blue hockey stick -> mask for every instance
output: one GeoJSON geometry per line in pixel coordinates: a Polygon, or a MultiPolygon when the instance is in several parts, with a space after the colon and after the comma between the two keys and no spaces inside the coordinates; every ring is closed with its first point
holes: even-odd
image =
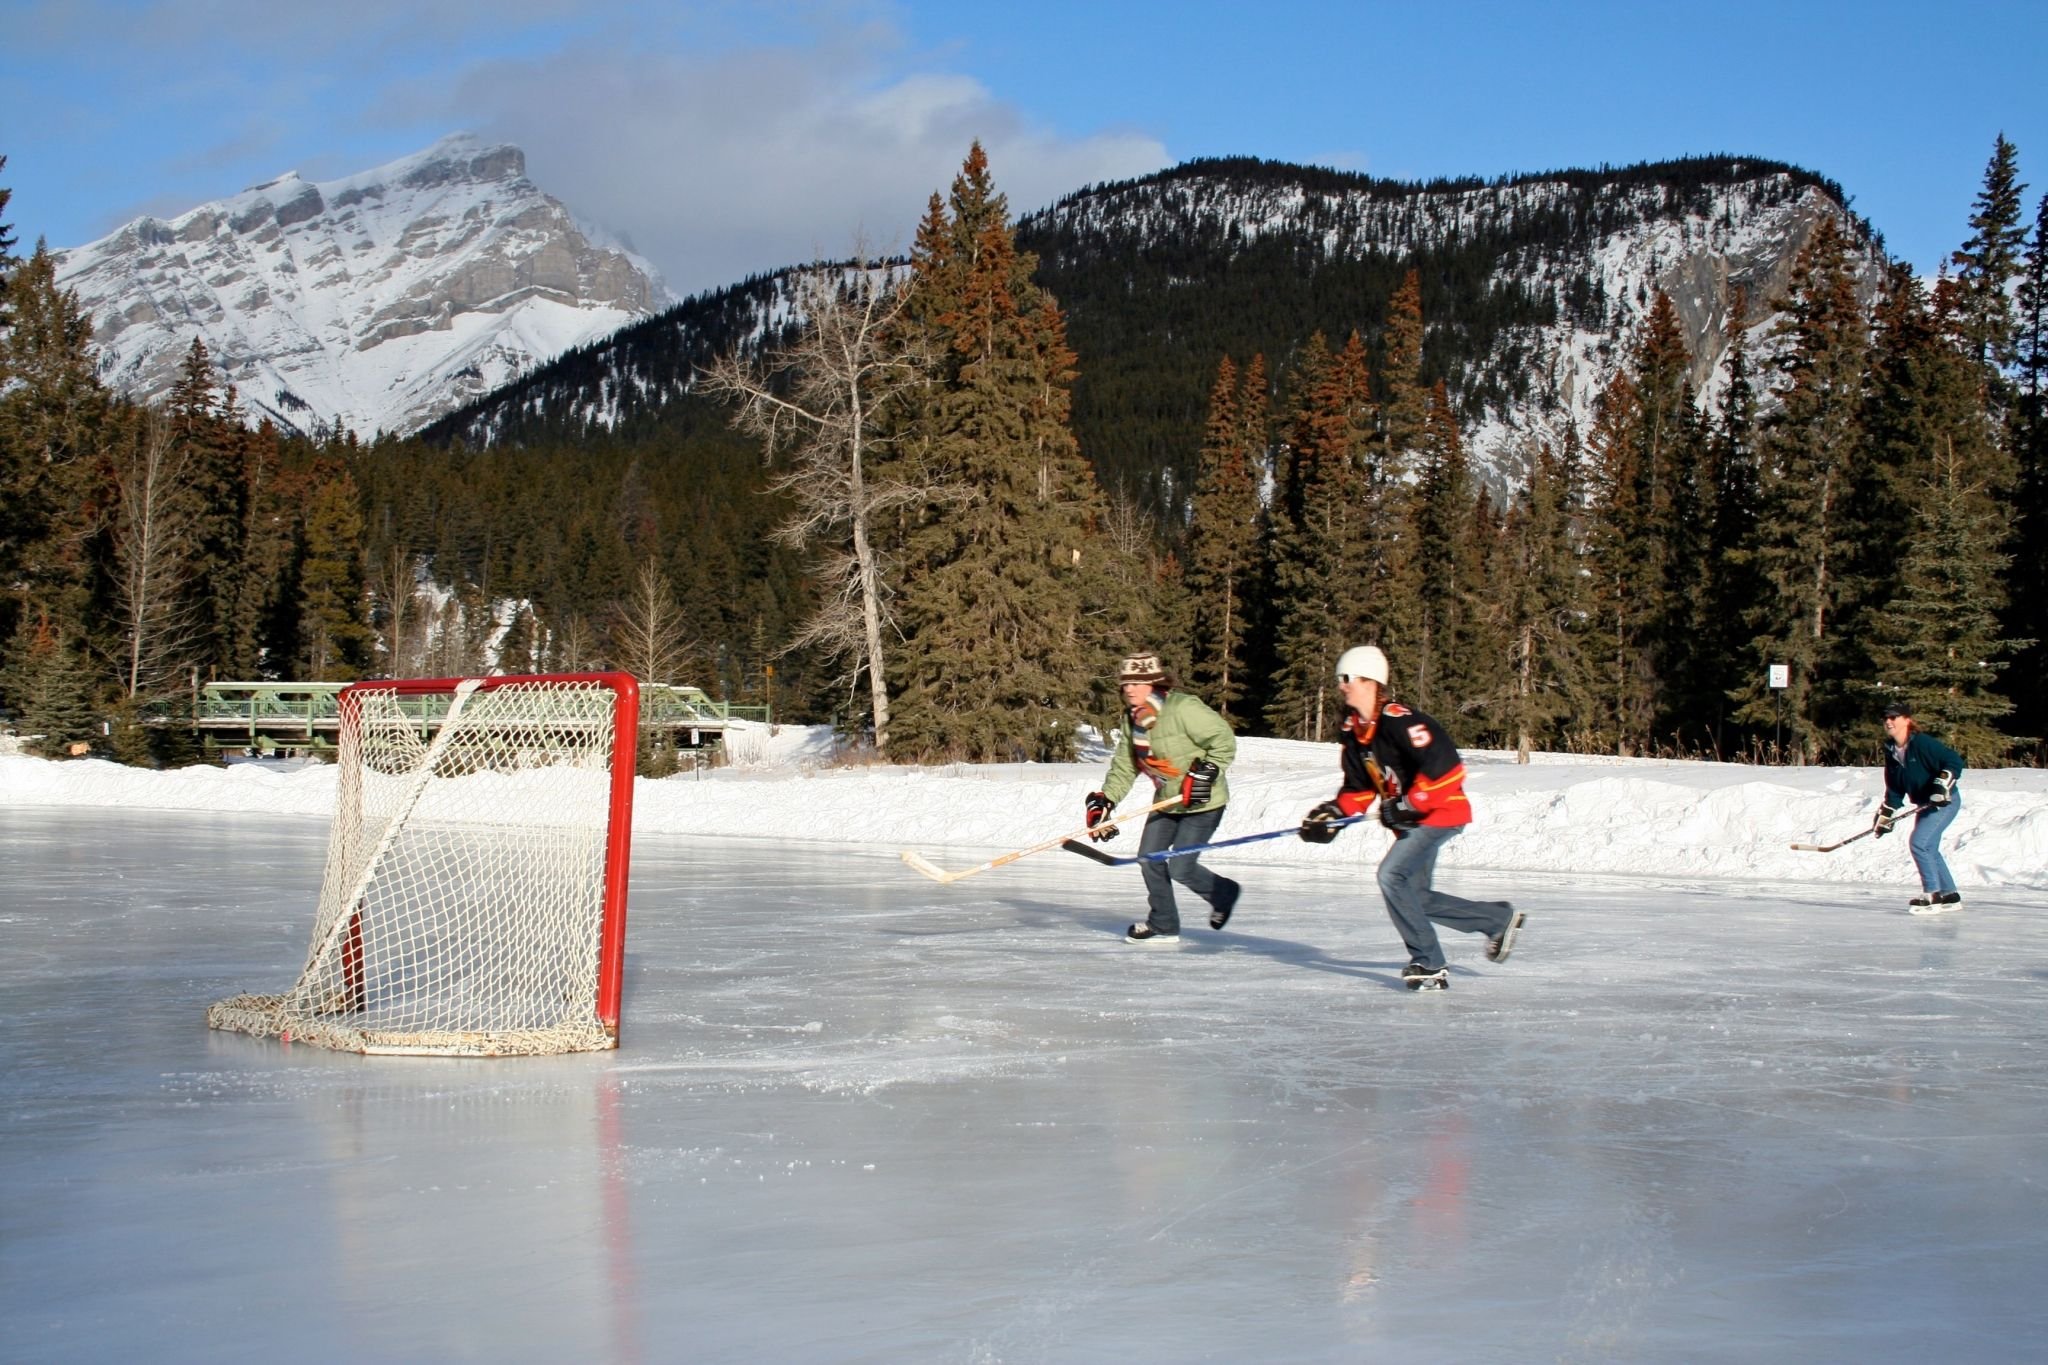
{"type": "MultiPolygon", "coordinates": [[[[1122,866],[1151,862],[1162,862],[1177,858],[1203,854],[1214,850],[1298,834],[1300,828],[1298,824],[1281,829],[1198,845],[1127,856],[1114,856],[1072,839],[1062,842],[1062,848],[1107,866],[1122,866]]],[[[1333,831],[1357,822],[1365,817],[1359,814],[1328,822],[1327,827],[1333,831]]]]}

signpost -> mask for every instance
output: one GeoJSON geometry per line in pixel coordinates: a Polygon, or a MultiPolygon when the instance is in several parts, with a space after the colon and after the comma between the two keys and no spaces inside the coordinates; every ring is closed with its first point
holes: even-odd
{"type": "Polygon", "coordinates": [[[1767,668],[1767,680],[1769,688],[1773,690],[1777,733],[1776,746],[1782,761],[1782,700],[1784,690],[1789,687],[1790,668],[1788,664],[1769,664],[1767,668]]]}

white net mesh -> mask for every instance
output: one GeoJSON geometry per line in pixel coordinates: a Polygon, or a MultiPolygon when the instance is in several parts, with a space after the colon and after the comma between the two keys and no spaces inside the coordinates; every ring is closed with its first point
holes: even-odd
{"type": "Polygon", "coordinates": [[[597,1012],[619,695],[609,686],[584,682],[494,680],[489,691],[470,680],[437,696],[402,695],[398,689],[355,690],[360,712],[343,717],[337,802],[311,950],[295,987],[280,996],[236,996],[209,1009],[210,1026],[358,1051],[485,1055],[591,1050],[617,1046],[597,1012]],[[446,706],[439,726],[423,717],[446,706]]]}

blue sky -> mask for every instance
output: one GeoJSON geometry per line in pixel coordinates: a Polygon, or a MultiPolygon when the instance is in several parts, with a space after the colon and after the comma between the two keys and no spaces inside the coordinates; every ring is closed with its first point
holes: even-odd
{"type": "Polygon", "coordinates": [[[143,211],[168,215],[294,169],[315,180],[370,168],[460,129],[521,144],[536,182],[656,260],[677,292],[694,292],[817,255],[903,247],[928,195],[946,184],[973,137],[987,145],[998,184],[1023,211],[1093,181],[1138,175],[1194,157],[1243,154],[1406,178],[1509,173],[1730,151],[1797,163],[1838,181],[1898,254],[1930,273],[1957,244],[1998,132],[2018,145],[2030,222],[2048,182],[2048,0],[1725,0],[1712,6],[1580,3],[1117,3],[890,0],[627,3],[579,0],[0,0],[0,181],[15,191],[8,213],[23,244],[81,245],[143,211]]]}

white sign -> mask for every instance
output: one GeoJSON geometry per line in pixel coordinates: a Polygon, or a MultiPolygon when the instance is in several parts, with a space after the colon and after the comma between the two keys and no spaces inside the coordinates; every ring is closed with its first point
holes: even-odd
{"type": "Polygon", "coordinates": [[[1768,686],[1773,689],[1785,689],[1789,687],[1789,665],[1781,664],[1770,664],[1768,668],[1768,686]]]}

